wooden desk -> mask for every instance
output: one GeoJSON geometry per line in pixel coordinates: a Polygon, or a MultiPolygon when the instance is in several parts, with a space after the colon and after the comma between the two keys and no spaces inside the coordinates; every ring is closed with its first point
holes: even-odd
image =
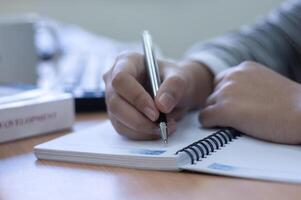
{"type": "MultiPolygon", "coordinates": [[[[0,144],[0,200],[13,200],[17,199],[26,200],[63,199],[61,200],[78,199],[92,200],[97,199],[140,199],[148,199],[152,200],[157,199],[186,199],[190,200],[197,199],[220,199],[224,200],[229,199],[233,200],[240,199],[271,199],[275,200],[280,199],[301,199],[301,185],[288,184],[232,178],[185,172],[168,172],[150,171],[80,164],[76,164],[48,161],[37,161],[32,150],[35,145],[65,134],[62,132],[49,135],[32,138],[4,144],[0,144]]],[[[78,115],[74,130],[79,130],[97,123],[108,117],[104,114],[99,113],[95,114],[78,115]]]]}

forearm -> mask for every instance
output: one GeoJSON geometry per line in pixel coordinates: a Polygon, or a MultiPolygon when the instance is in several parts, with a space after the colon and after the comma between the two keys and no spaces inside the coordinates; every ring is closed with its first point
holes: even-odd
{"type": "Polygon", "coordinates": [[[195,46],[187,53],[187,57],[205,64],[208,65],[211,70],[214,74],[218,73],[230,67],[235,66],[246,60],[257,62],[269,67],[273,70],[293,79],[301,80],[301,73],[298,74],[298,71],[296,67],[300,65],[301,51],[301,42],[300,38],[301,32],[301,1],[296,1],[284,4],[279,9],[274,11],[263,20],[257,23],[256,25],[243,28],[239,31],[230,33],[214,40],[195,46]]]}

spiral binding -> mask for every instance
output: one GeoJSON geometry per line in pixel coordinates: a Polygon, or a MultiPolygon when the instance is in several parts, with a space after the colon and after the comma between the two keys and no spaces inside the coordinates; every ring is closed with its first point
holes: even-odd
{"type": "Polygon", "coordinates": [[[224,128],[198,141],[193,143],[190,145],[183,148],[176,152],[176,155],[181,152],[183,152],[187,154],[190,158],[191,162],[192,165],[196,162],[194,161],[198,161],[202,158],[204,158],[214,152],[214,151],[219,149],[238,137],[242,136],[241,132],[238,131],[232,128],[224,128]]]}

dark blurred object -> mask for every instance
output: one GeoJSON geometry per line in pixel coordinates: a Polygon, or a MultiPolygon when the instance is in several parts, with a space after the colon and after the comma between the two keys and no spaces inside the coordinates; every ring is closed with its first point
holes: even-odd
{"type": "Polygon", "coordinates": [[[102,111],[106,111],[106,107],[105,100],[104,92],[98,92],[100,93],[94,92],[87,92],[87,91],[81,96],[75,97],[75,102],[76,112],[89,112],[102,111]]]}

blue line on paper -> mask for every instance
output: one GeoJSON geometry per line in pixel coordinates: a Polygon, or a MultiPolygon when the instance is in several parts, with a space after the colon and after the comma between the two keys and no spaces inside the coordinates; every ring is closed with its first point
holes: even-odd
{"type": "Polygon", "coordinates": [[[237,169],[236,167],[228,165],[218,163],[214,163],[210,165],[209,164],[208,168],[222,171],[233,171],[237,169]]]}
{"type": "Polygon", "coordinates": [[[167,151],[163,150],[157,150],[141,149],[132,149],[130,152],[134,154],[150,155],[160,155],[164,153],[165,152],[167,151]]]}

